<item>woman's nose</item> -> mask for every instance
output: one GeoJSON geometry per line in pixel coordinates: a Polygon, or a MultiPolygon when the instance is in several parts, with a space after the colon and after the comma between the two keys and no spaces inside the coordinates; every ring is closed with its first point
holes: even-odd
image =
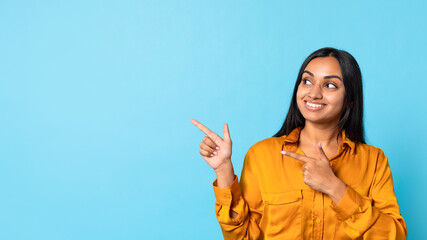
{"type": "Polygon", "coordinates": [[[320,99],[322,98],[321,87],[317,85],[315,85],[311,90],[308,95],[310,98],[315,99],[320,99]]]}

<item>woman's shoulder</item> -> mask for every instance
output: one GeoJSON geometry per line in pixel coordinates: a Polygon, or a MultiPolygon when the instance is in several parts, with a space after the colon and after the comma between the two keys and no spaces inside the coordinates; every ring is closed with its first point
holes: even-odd
{"type": "Polygon", "coordinates": [[[357,147],[363,149],[363,150],[372,151],[376,151],[380,152],[384,151],[380,148],[376,146],[365,143],[359,143],[358,142],[357,147]]]}
{"type": "Polygon", "coordinates": [[[356,154],[361,154],[368,155],[372,157],[376,156],[377,157],[385,157],[385,155],[384,151],[380,148],[376,146],[365,143],[359,143],[355,145],[356,149],[356,154]]]}
{"type": "Polygon", "coordinates": [[[249,151],[269,151],[273,149],[275,150],[277,149],[281,149],[284,141],[284,137],[270,137],[272,138],[267,138],[257,142],[250,147],[249,151]]]}

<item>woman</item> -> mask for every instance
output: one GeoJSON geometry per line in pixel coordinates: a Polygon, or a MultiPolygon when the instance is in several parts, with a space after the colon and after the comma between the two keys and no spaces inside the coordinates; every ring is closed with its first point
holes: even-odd
{"type": "Polygon", "coordinates": [[[215,211],[225,239],[406,239],[406,225],[401,215],[394,191],[391,173],[387,159],[381,149],[365,144],[363,132],[363,99],[361,73],[356,60],[347,52],[331,48],[322,48],[311,54],[301,66],[295,86],[290,107],[282,128],[272,137],[259,142],[250,148],[246,155],[239,184],[231,162],[232,145],[227,123],[223,127],[224,140],[194,119],[190,120],[207,135],[200,145],[200,154],[215,171],[218,179],[213,183],[216,200],[215,211]]]}

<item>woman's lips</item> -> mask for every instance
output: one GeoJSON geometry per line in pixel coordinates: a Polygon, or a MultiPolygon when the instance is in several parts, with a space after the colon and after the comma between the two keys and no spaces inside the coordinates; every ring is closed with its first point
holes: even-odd
{"type": "Polygon", "coordinates": [[[317,111],[323,109],[326,105],[327,104],[311,103],[313,102],[304,101],[304,104],[307,109],[311,111],[317,111]]]}

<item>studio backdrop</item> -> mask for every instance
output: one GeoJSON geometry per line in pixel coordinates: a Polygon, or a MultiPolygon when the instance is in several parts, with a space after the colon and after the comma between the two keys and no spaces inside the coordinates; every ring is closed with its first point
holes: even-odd
{"type": "Polygon", "coordinates": [[[0,240],[135,239],[222,239],[222,234],[214,212],[215,198],[211,187],[216,175],[199,154],[199,144],[205,135],[191,124],[190,118],[194,118],[222,135],[222,125],[228,122],[233,143],[232,159],[236,174],[240,175],[244,156],[251,145],[271,136],[281,127],[289,105],[294,83],[303,60],[313,51],[322,47],[333,47],[351,52],[360,65],[363,77],[365,104],[365,122],[367,143],[382,148],[389,159],[397,198],[408,229],[408,239],[421,239],[425,236],[427,155],[425,150],[426,142],[426,46],[427,4],[423,1],[138,1],[10,1],[2,0],[0,7],[0,240]]]}

